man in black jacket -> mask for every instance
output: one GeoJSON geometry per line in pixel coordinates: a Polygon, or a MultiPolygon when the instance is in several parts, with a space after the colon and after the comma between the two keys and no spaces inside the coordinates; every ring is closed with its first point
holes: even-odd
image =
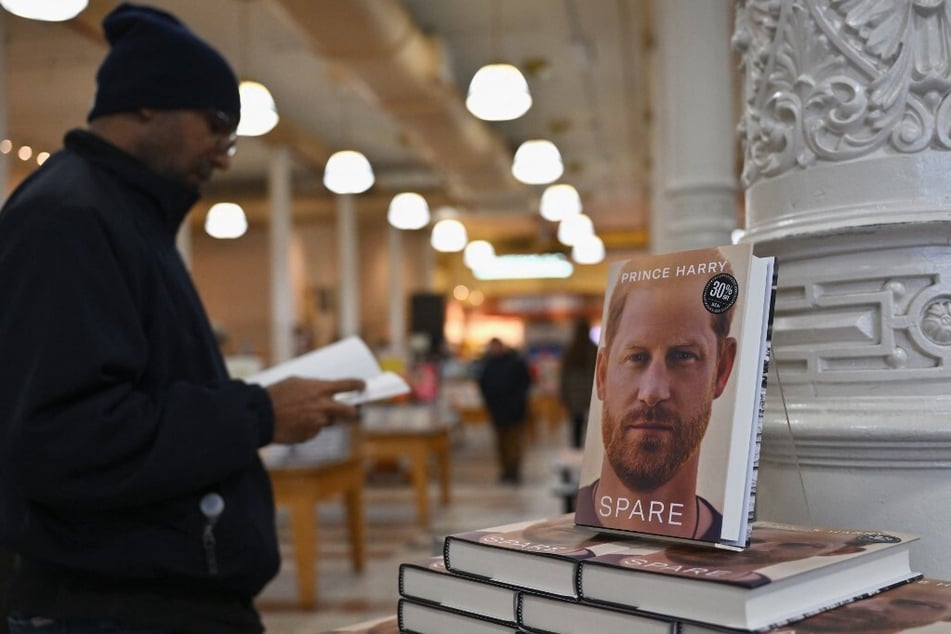
{"type": "Polygon", "coordinates": [[[483,400],[489,413],[496,437],[496,447],[500,470],[500,482],[507,484],[519,484],[521,479],[521,468],[525,439],[525,430],[528,414],[528,397],[531,384],[531,375],[526,362],[515,350],[505,345],[499,338],[494,337],[489,341],[481,366],[478,382],[483,400]]]}
{"type": "Polygon", "coordinates": [[[356,410],[333,400],[335,393],[363,388],[363,382],[290,379],[265,388],[229,379],[206,314],[175,246],[175,233],[215,169],[228,169],[240,107],[236,77],[224,59],[171,14],[124,3],[102,22],[111,47],[97,74],[97,91],[87,129],[68,132],[64,146],[13,193],[0,214],[0,351],[0,546],[17,553],[17,568],[10,585],[11,631],[100,632],[261,632],[263,627],[251,601],[279,568],[272,493],[257,450],[272,442],[303,442],[334,420],[355,418],[356,410]]]}

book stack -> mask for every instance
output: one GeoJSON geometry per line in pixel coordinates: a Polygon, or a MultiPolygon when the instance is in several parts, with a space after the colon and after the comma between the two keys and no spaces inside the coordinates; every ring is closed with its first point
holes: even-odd
{"type": "Polygon", "coordinates": [[[750,547],[741,552],[636,537],[621,537],[578,527],[571,513],[446,536],[443,555],[420,561],[402,563],[399,569],[399,598],[397,618],[400,630],[423,634],[452,631],[573,633],[632,632],[661,633],[735,631],[801,631],[786,625],[920,579],[910,567],[909,551],[916,538],[909,534],[815,528],[760,522],[753,523],[750,547]]]}
{"type": "MultiPolygon", "coordinates": [[[[575,512],[446,536],[442,556],[399,566],[398,629],[421,634],[451,631],[573,633],[603,632],[690,633],[721,632],[798,632],[800,625],[862,619],[884,597],[900,595],[893,612],[911,604],[902,595],[940,582],[909,584],[922,576],[910,568],[910,547],[918,538],[906,533],[809,527],[754,521],[756,480],[768,368],[776,267],[773,259],[754,257],[750,244],[638,257],[612,264],[610,270],[575,512]]],[[[846,631],[874,631],[863,626],[846,631]]]]}

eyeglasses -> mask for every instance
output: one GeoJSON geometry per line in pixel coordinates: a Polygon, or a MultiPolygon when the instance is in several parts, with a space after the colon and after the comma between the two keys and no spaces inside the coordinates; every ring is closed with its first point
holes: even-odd
{"type": "Polygon", "coordinates": [[[229,113],[222,111],[209,109],[205,111],[206,122],[212,134],[219,137],[216,149],[232,158],[236,153],[236,144],[237,136],[236,131],[238,123],[238,115],[229,113]]]}

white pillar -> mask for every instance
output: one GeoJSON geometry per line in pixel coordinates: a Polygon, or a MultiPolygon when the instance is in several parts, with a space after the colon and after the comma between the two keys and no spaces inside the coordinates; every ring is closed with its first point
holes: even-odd
{"type": "Polygon", "coordinates": [[[389,319],[390,341],[392,350],[402,358],[407,358],[406,337],[406,312],[407,298],[404,290],[403,267],[403,246],[402,231],[390,225],[388,231],[389,261],[390,276],[389,287],[391,291],[389,297],[389,319]]]}
{"type": "Polygon", "coordinates": [[[651,234],[651,251],[662,252],[729,244],[738,217],[737,186],[735,175],[735,118],[733,105],[734,77],[729,39],[731,27],[731,6],[728,2],[705,0],[656,0],[652,4],[657,44],[652,96],[654,165],[651,234]]]}
{"type": "Polygon", "coordinates": [[[292,224],[291,193],[291,160],[288,148],[283,145],[272,150],[269,168],[269,198],[270,210],[269,239],[271,282],[270,286],[271,322],[271,363],[278,363],[294,357],[294,295],[290,272],[290,244],[292,224]]]}
{"type": "Polygon", "coordinates": [[[340,286],[339,293],[340,299],[338,320],[340,337],[360,335],[359,294],[358,282],[359,277],[357,251],[358,252],[355,210],[355,196],[351,194],[337,195],[336,215],[337,219],[337,233],[338,263],[340,286]]]}
{"type": "Polygon", "coordinates": [[[951,520],[951,318],[951,124],[951,33],[943,28],[947,7],[933,3],[884,3],[882,13],[851,13],[844,3],[807,0],[750,0],[738,6],[734,43],[744,62],[744,111],[740,129],[745,153],[743,180],[746,189],[746,239],[755,243],[757,252],[779,257],[779,286],[774,329],[774,356],[768,394],[757,505],[760,518],[855,528],[904,530],[923,536],[913,553],[913,567],[931,577],[951,577],[951,549],[947,548],[946,528],[951,520]]]}

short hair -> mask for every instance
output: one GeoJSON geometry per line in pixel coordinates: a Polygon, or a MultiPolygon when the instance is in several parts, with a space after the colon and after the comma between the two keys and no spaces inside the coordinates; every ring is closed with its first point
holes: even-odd
{"type": "MultiPolygon", "coordinates": [[[[718,261],[725,262],[723,272],[733,274],[733,269],[729,259],[725,257],[718,247],[691,251],[678,252],[661,256],[636,257],[626,261],[619,271],[610,297],[606,321],[603,327],[604,336],[603,340],[605,348],[609,348],[615,337],[629,297],[635,288],[642,288],[661,285],[677,284],[669,279],[646,279],[636,284],[620,282],[623,274],[642,270],[646,268],[654,268],[688,263],[718,261]]],[[[735,309],[735,303],[728,310],[718,313],[711,312],[711,327],[717,338],[718,347],[723,343],[729,334],[735,309]]],[[[698,296],[698,304],[703,300],[698,296]]]]}

